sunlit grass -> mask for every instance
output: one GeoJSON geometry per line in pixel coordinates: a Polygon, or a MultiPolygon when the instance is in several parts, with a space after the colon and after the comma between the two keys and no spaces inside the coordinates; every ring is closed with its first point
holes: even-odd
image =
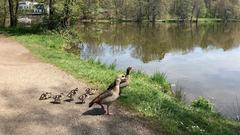
{"type": "Polygon", "coordinates": [[[153,76],[151,76],[151,78],[152,80],[158,82],[156,83],[162,84],[166,82],[167,78],[167,77],[166,73],[155,72],[157,73],[153,74],[153,76]]]}

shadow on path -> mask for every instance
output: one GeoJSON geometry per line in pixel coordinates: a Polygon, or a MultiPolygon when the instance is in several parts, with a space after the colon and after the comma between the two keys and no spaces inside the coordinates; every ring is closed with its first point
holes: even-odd
{"type": "Polygon", "coordinates": [[[105,113],[105,111],[101,108],[94,108],[91,110],[89,110],[83,113],[82,115],[104,115],[105,113]]]}

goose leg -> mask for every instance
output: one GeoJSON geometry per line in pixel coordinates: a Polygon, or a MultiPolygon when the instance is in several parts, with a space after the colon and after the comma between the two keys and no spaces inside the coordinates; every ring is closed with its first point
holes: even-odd
{"type": "Polygon", "coordinates": [[[101,104],[99,104],[104,111],[105,113],[106,111],[103,105],[101,104]]]}
{"type": "Polygon", "coordinates": [[[107,105],[107,115],[111,115],[113,114],[109,112],[109,109],[110,105],[107,105]]]}

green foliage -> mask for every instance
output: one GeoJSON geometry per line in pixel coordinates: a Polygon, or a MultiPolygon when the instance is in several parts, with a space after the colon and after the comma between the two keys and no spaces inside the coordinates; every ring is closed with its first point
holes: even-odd
{"type": "Polygon", "coordinates": [[[5,26],[7,14],[7,0],[0,0],[0,4],[1,2],[0,7],[0,26],[5,26]]]}
{"type": "MultiPolygon", "coordinates": [[[[153,22],[161,20],[167,20],[172,19],[176,22],[196,18],[220,18],[225,21],[232,20],[230,21],[240,20],[240,4],[239,0],[173,0],[109,0],[64,0],[52,1],[52,6],[49,5],[50,2],[41,0],[37,2],[43,2],[45,6],[53,7],[49,15],[45,14],[43,18],[43,25],[47,28],[56,29],[60,27],[67,27],[74,24],[78,23],[80,21],[98,21],[96,20],[119,22],[135,21],[140,22],[145,21],[149,21],[153,22]]],[[[0,25],[4,26],[6,22],[9,12],[9,7],[6,0],[0,0],[0,25]]],[[[15,17],[20,16],[25,16],[26,14],[30,14],[34,11],[31,9],[29,10],[19,10],[16,15],[12,15],[13,19],[14,26],[15,24],[15,17]]],[[[16,1],[10,0],[14,3],[16,1]]],[[[12,7],[11,9],[17,9],[12,7]]]]}
{"type": "Polygon", "coordinates": [[[191,106],[197,108],[202,109],[208,111],[213,111],[213,105],[210,101],[203,97],[199,97],[198,99],[194,100],[191,104],[191,106]]]}
{"type": "Polygon", "coordinates": [[[191,14],[192,8],[192,0],[177,0],[175,1],[176,5],[175,14],[180,18],[178,19],[184,20],[188,18],[191,14]]]}
{"type": "Polygon", "coordinates": [[[115,69],[116,68],[116,64],[114,63],[113,63],[109,65],[110,70],[111,69],[115,69]]]}
{"type": "Polygon", "coordinates": [[[153,76],[151,78],[152,80],[158,82],[160,84],[164,84],[165,83],[167,78],[166,73],[155,72],[157,73],[153,74],[153,76]]]}
{"type": "Polygon", "coordinates": [[[157,72],[151,76],[150,79],[155,82],[157,82],[160,86],[161,84],[161,90],[165,93],[170,93],[168,94],[172,93],[170,85],[167,80],[167,77],[165,73],[163,73],[157,72]]]}

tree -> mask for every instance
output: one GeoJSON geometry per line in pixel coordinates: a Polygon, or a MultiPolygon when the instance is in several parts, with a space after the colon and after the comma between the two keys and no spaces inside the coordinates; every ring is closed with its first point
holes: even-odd
{"type": "Polygon", "coordinates": [[[7,0],[1,0],[0,2],[4,3],[1,5],[0,6],[0,19],[1,21],[0,24],[1,22],[0,26],[5,26],[6,22],[7,14],[7,0]]]}
{"type": "Polygon", "coordinates": [[[183,21],[189,17],[191,13],[192,9],[192,0],[175,0],[175,13],[178,17],[180,20],[181,21],[183,21]]]}
{"type": "Polygon", "coordinates": [[[115,18],[118,20],[122,20],[122,13],[124,2],[124,0],[113,0],[115,12],[115,18]]]}
{"type": "Polygon", "coordinates": [[[216,17],[221,18],[225,21],[229,21],[227,20],[237,18],[238,12],[237,14],[238,10],[235,10],[240,8],[239,3],[240,5],[240,2],[237,0],[217,0],[215,6],[216,17]]]}
{"type": "Polygon", "coordinates": [[[64,0],[64,8],[63,13],[64,17],[63,20],[63,27],[67,27],[70,26],[71,18],[70,14],[71,16],[71,10],[70,5],[72,5],[73,1],[71,0],[64,0]]]}
{"type": "Polygon", "coordinates": [[[53,0],[49,0],[49,4],[48,2],[49,6],[49,12],[48,25],[48,29],[51,30],[55,27],[54,26],[53,21],[54,21],[53,16],[54,15],[53,12],[54,14],[53,9],[54,11],[53,6],[53,0]]]}
{"type": "Polygon", "coordinates": [[[144,3],[145,5],[144,0],[137,0],[136,3],[136,12],[137,10],[136,15],[136,22],[142,22],[144,18],[143,19],[144,15],[144,3]]]}
{"type": "Polygon", "coordinates": [[[148,10],[148,18],[151,22],[155,23],[156,19],[156,15],[157,17],[160,13],[161,9],[161,2],[163,1],[159,0],[148,0],[148,7],[147,5],[148,9],[147,12],[148,10]]]}
{"type": "Polygon", "coordinates": [[[10,21],[10,27],[14,27],[17,26],[17,23],[18,19],[17,21],[18,17],[18,4],[19,0],[8,0],[9,7],[10,21]]]}
{"type": "Polygon", "coordinates": [[[204,0],[193,0],[193,6],[192,10],[191,23],[192,21],[192,17],[195,16],[196,18],[196,23],[198,23],[198,20],[199,16],[205,17],[206,11],[206,6],[204,0]]]}

